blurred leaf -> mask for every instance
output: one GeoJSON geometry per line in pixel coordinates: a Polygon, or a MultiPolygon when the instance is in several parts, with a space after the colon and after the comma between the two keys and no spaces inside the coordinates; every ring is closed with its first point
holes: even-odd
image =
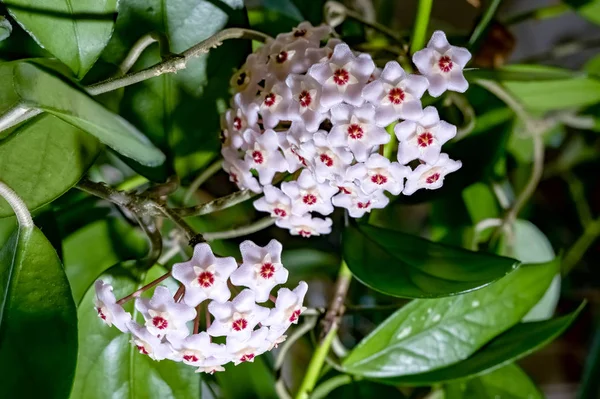
{"type": "Polygon", "coordinates": [[[495,196],[489,185],[482,183],[476,183],[463,190],[462,196],[472,221],[474,225],[485,219],[498,217],[500,210],[495,196]]]}
{"type": "Polygon", "coordinates": [[[60,399],[68,397],[72,385],[77,353],[77,320],[76,309],[62,265],[53,247],[37,227],[15,230],[7,244],[3,245],[0,251],[0,290],[1,294],[0,311],[0,375],[2,375],[2,396],[9,398],[55,398],[60,399]]]}
{"type": "MultiPolygon", "coordinates": [[[[164,160],[164,155],[150,143],[147,138],[124,119],[117,115],[112,113],[96,102],[92,98],[44,70],[38,66],[28,62],[12,62],[3,64],[0,68],[0,75],[12,75],[11,83],[14,93],[18,96],[20,105],[33,108],[39,108],[95,136],[104,143],[124,155],[149,166],[161,164],[164,160]]],[[[10,111],[3,108],[2,112],[10,111]]]]}
{"type": "Polygon", "coordinates": [[[225,366],[226,370],[214,375],[222,391],[220,397],[223,399],[274,399],[278,398],[275,388],[275,381],[274,372],[268,369],[262,357],[256,357],[253,362],[246,362],[236,366],[231,363],[225,366]]]}
{"type": "Polygon", "coordinates": [[[566,3],[575,9],[582,16],[592,22],[600,25],[600,0],[562,0],[566,3]]]}
{"type": "Polygon", "coordinates": [[[503,84],[525,107],[532,111],[538,111],[542,112],[567,108],[581,107],[591,105],[600,102],[600,81],[590,78],[575,78],[564,80],[553,80],[541,82],[524,82],[504,81],[503,84]]]}
{"type": "Polygon", "coordinates": [[[525,372],[518,365],[511,364],[498,369],[490,373],[471,379],[461,382],[452,383],[444,387],[445,395],[445,399],[480,398],[524,399],[542,399],[543,397],[541,393],[525,372]]]}
{"type": "Polygon", "coordinates": [[[589,60],[584,64],[583,69],[589,73],[591,75],[595,75],[600,76],[600,55],[596,55],[589,60]]]}
{"type": "Polygon", "coordinates": [[[460,361],[471,355],[493,338],[516,324],[541,297],[549,285],[560,263],[556,260],[550,263],[538,265],[522,265],[515,271],[504,278],[482,289],[459,296],[438,299],[414,300],[393,314],[357,345],[343,362],[344,370],[350,373],[372,378],[395,377],[421,373],[438,369],[460,361]]]}
{"type": "Polygon", "coordinates": [[[536,65],[516,64],[514,65],[509,65],[496,69],[475,69],[466,71],[465,75],[469,80],[478,79],[485,79],[499,81],[519,81],[523,82],[540,81],[547,81],[565,79],[577,76],[577,73],[566,69],[556,67],[541,65],[536,65]]]}
{"type": "Polygon", "coordinates": [[[340,260],[337,254],[324,252],[316,249],[308,248],[300,249],[284,250],[282,254],[282,262],[290,272],[290,277],[296,280],[301,280],[316,275],[326,273],[340,266],[340,260]]]}
{"type": "Polygon", "coordinates": [[[588,352],[580,385],[578,390],[577,399],[597,399],[600,395],[600,381],[597,376],[600,375],[600,328],[596,327],[594,336],[588,352]]]}
{"type": "Polygon", "coordinates": [[[470,135],[474,135],[487,132],[490,129],[503,123],[508,121],[514,117],[514,112],[510,109],[506,107],[502,107],[500,108],[494,109],[477,116],[475,123],[475,126],[470,134],[470,135]]]}
{"type": "MultiPolygon", "coordinates": [[[[52,201],[64,193],[78,182],[92,164],[102,147],[96,138],[52,115],[42,114],[12,129],[11,135],[0,142],[0,178],[13,189],[24,201],[29,209],[33,210],[52,201]]],[[[4,200],[0,198],[0,218],[12,215],[12,211],[4,200]]]]}
{"type": "Polygon", "coordinates": [[[70,283],[75,303],[79,303],[97,277],[113,265],[125,260],[143,256],[147,246],[145,238],[142,233],[121,219],[111,218],[94,222],[83,227],[67,237],[63,244],[65,270],[70,283]]]}
{"type": "Polygon", "coordinates": [[[0,248],[2,248],[8,240],[12,234],[15,229],[17,228],[17,224],[16,217],[9,217],[0,219],[0,248]]]}
{"type": "MultiPolygon", "coordinates": [[[[335,389],[328,393],[325,397],[328,399],[345,399],[384,398],[388,398],[401,399],[405,397],[397,388],[367,380],[353,381],[350,376],[350,382],[335,389]]],[[[311,398],[314,398],[314,390],[311,398]]],[[[320,385],[316,388],[319,389],[320,385]]]]}
{"type": "Polygon", "coordinates": [[[463,361],[440,369],[424,373],[409,375],[399,377],[377,380],[381,382],[396,385],[426,386],[441,382],[452,381],[481,375],[522,358],[540,349],[561,335],[575,320],[585,305],[584,302],[577,310],[568,315],[546,321],[523,323],[518,324],[491,341],[485,346],[463,361]]]}
{"type": "Polygon", "coordinates": [[[376,290],[392,296],[415,298],[429,298],[453,295],[483,287],[504,276],[515,268],[518,262],[512,259],[481,252],[474,252],[429,241],[419,237],[363,224],[355,226],[348,226],[343,233],[343,248],[344,258],[355,277],[364,284],[376,290]]]}
{"type": "MultiPolygon", "coordinates": [[[[79,353],[74,384],[70,399],[113,399],[117,393],[120,397],[134,399],[187,399],[200,397],[200,376],[194,372],[194,368],[181,363],[166,361],[157,362],[142,354],[130,343],[131,336],[121,332],[114,327],[109,327],[100,320],[94,309],[95,291],[92,286],[85,295],[78,309],[79,325],[79,353]]],[[[112,268],[100,278],[114,286],[114,293],[117,298],[123,297],[165,273],[164,269],[154,266],[141,281],[135,278],[126,270],[120,267],[112,268]]],[[[133,300],[124,305],[127,311],[133,311],[133,300]]],[[[133,319],[141,317],[136,310],[133,319]]],[[[171,288],[173,285],[165,284],[171,288]]]]}
{"type": "Polygon", "coordinates": [[[0,15],[0,41],[2,41],[9,37],[12,31],[12,26],[8,20],[3,16],[0,15]]]}
{"type": "Polygon", "coordinates": [[[78,77],[82,78],[95,62],[106,45],[111,36],[117,9],[117,0],[7,0],[6,4],[10,13],[21,26],[40,44],[73,70],[78,77]]]}
{"type": "Polygon", "coordinates": [[[305,19],[292,0],[264,0],[264,7],[267,9],[280,12],[283,15],[285,15],[293,19],[299,23],[305,19]]]}

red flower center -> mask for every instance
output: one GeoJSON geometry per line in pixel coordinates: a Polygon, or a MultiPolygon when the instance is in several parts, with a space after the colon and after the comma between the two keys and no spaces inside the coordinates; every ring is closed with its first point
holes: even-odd
{"type": "Polygon", "coordinates": [[[288,58],[288,53],[285,51],[281,51],[276,57],[276,62],[280,64],[284,63],[288,58]]]}
{"type": "Polygon", "coordinates": [[[388,98],[390,102],[397,105],[402,103],[403,102],[405,98],[405,94],[403,90],[399,88],[392,88],[388,93],[388,98]]]}
{"type": "Polygon", "coordinates": [[[237,184],[239,181],[237,174],[236,174],[232,172],[230,172],[230,175],[229,173],[232,182],[233,182],[237,184]]]}
{"type": "Polygon", "coordinates": [[[305,158],[299,154],[298,153],[295,149],[292,148],[291,151],[297,157],[299,161],[303,166],[307,166],[307,163],[305,158]]]}
{"type": "Polygon", "coordinates": [[[232,124],[234,129],[239,131],[242,127],[242,122],[241,118],[237,117],[236,116],[233,120],[233,124],[232,124]]]}
{"type": "Polygon", "coordinates": [[[307,30],[303,29],[298,29],[294,31],[293,36],[296,37],[302,37],[306,35],[307,34],[307,30]]]}
{"type": "Polygon", "coordinates": [[[438,173],[434,173],[426,178],[426,183],[428,184],[432,184],[439,180],[440,176],[440,174],[438,173]]]}
{"type": "Polygon", "coordinates": [[[107,316],[103,313],[102,309],[98,307],[97,309],[96,307],[98,315],[102,320],[106,320],[107,318],[107,316]]]}
{"type": "Polygon", "coordinates": [[[333,79],[334,83],[340,86],[346,85],[349,81],[350,77],[349,72],[344,69],[338,69],[334,71],[333,75],[333,79]]]}
{"type": "Polygon", "coordinates": [[[357,207],[360,209],[366,209],[370,207],[371,203],[372,202],[368,201],[366,202],[359,202],[357,203],[357,207]]]}
{"type": "Polygon", "coordinates": [[[184,354],[183,359],[189,362],[196,362],[200,359],[197,356],[193,355],[185,355],[184,354]]]}
{"type": "Polygon", "coordinates": [[[159,330],[163,330],[167,328],[169,324],[167,320],[164,318],[160,316],[155,316],[154,318],[153,316],[152,322],[153,326],[159,329],[159,330]]]}
{"type": "Polygon", "coordinates": [[[310,94],[307,90],[303,90],[298,96],[299,104],[300,102],[301,107],[307,107],[311,104],[312,100],[312,98],[310,94]]]}
{"type": "Polygon", "coordinates": [[[298,234],[302,237],[307,238],[311,237],[312,233],[311,232],[307,230],[302,229],[298,231],[298,234]]]}
{"type": "Polygon", "coordinates": [[[338,188],[342,193],[347,194],[348,194],[348,195],[352,193],[348,188],[342,186],[338,186],[338,188]]]}
{"type": "Polygon", "coordinates": [[[199,274],[197,278],[198,284],[202,287],[206,288],[210,287],[214,284],[215,278],[213,273],[212,272],[204,271],[199,274]]]}
{"type": "Polygon", "coordinates": [[[243,362],[247,362],[252,360],[255,356],[254,354],[246,354],[242,356],[241,355],[240,361],[243,362]]]}
{"type": "Polygon", "coordinates": [[[271,263],[266,263],[262,265],[259,273],[261,277],[265,279],[269,279],[272,278],[275,272],[275,268],[273,264],[271,263]]]}
{"type": "Polygon", "coordinates": [[[433,135],[429,132],[425,132],[421,134],[420,134],[417,139],[417,143],[419,147],[427,147],[433,143],[433,135]]]}
{"type": "Polygon", "coordinates": [[[296,322],[298,319],[301,313],[301,310],[299,309],[297,309],[293,311],[289,318],[289,321],[292,322],[296,322]]]}
{"type": "Polygon", "coordinates": [[[233,330],[237,331],[241,331],[247,328],[248,324],[248,322],[246,319],[242,318],[240,319],[235,320],[232,322],[232,326],[233,330]]]}
{"type": "Polygon", "coordinates": [[[322,163],[329,167],[333,166],[334,161],[333,160],[329,155],[325,154],[321,154],[319,158],[322,163]]]}
{"type": "Polygon", "coordinates": [[[252,157],[255,163],[258,164],[262,164],[264,161],[264,157],[261,151],[253,151],[252,153],[252,157]]]}
{"type": "Polygon", "coordinates": [[[317,198],[315,195],[311,194],[305,194],[302,199],[305,204],[309,205],[313,205],[317,202],[317,198]]]}
{"type": "Polygon", "coordinates": [[[137,348],[139,352],[143,354],[148,355],[149,353],[144,346],[140,345],[136,345],[137,348]]]}
{"type": "Polygon", "coordinates": [[[348,134],[351,139],[353,139],[357,140],[363,138],[364,134],[364,132],[361,126],[357,124],[352,124],[348,126],[347,131],[348,134]]]}
{"type": "Polygon", "coordinates": [[[438,60],[438,65],[441,71],[445,73],[446,73],[450,72],[453,68],[453,63],[450,57],[448,56],[443,56],[438,60]]]}
{"type": "Polygon", "coordinates": [[[388,180],[389,179],[385,176],[381,174],[376,174],[371,177],[371,181],[376,184],[380,185],[385,184],[388,180]]]}
{"type": "Polygon", "coordinates": [[[279,208],[275,208],[273,211],[273,213],[277,216],[281,217],[285,217],[287,216],[287,212],[283,209],[279,208]]]}
{"type": "Polygon", "coordinates": [[[270,107],[274,105],[276,100],[276,95],[273,93],[268,93],[265,97],[263,104],[267,107],[270,107]]]}

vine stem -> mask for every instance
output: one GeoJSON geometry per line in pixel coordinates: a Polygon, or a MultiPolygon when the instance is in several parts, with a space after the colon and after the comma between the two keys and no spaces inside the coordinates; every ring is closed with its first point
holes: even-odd
{"type": "Polygon", "coordinates": [[[255,222],[245,226],[225,231],[217,232],[208,232],[203,234],[204,239],[207,241],[222,239],[227,239],[239,237],[251,234],[264,229],[271,226],[275,223],[275,218],[269,216],[255,222]]]}
{"type": "Polygon", "coordinates": [[[116,302],[118,305],[122,305],[124,303],[136,297],[138,297],[145,291],[155,286],[166,279],[171,276],[171,271],[169,271],[169,272],[160,277],[144,286],[140,288],[134,292],[120,299],[116,302]]]}
{"type": "Polygon", "coordinates": [[[9,186],[4,183],[0,181],[0,196],[5,199],[8,204],[10,205],[14,212],[18,221],[20,228],[25,229],[30,229],[34,227],[34,224],[30,213],[24,202],[9,186]]]}
{"type": "Polygon", "coordinates": [[[577,264],[588,249],[600,235],[600,218],[598,218],[587,224],[582,235],[577,240],[569,249],[565,255],[562,264],[562,275],[564,276],[568,274],[576,264],[577,264]]]}
{"type": "Polygon", "coordinates": [[[119,66],[119,70],[114,76],[117,77],[124,75],[130,70],[141,55],[148,47],[154,43],[159,43],[161,56],[166,57],[169,53],[169,47],[167,39],[163,34],[156,32],[151,32],[144,35],[137,40],[119,66]]]}
{"type": "Polygon", "coordinates": [[[322,337],[312,357],[301,385],[295,399],[308,399],[314,389],[333,342],[337,334],[340,319],[344,311],[344,303],[352,277],[352,274],[345,261],[342,261],[336,284],[335,292],[330,305],[323,322],[323,328],[322,337]]]}
{"type": "Polygon", "coordinates": [[[183,203],[187,204],[195,192],[205,182],[222,168],[223,162],[221,159],[219,159],[208,167],[192,182],[187,191],[183,199],[183,203]]]}
{"type": "Polygon", "coordinates": [[[425,38],[432,8],[433,0],[419,0],[417,12],[415,25],[413,30],[413,34],[411,40],[411,44],[410,51],[412,55],[417,51],[421,50],[425,45],[425,38]]]}

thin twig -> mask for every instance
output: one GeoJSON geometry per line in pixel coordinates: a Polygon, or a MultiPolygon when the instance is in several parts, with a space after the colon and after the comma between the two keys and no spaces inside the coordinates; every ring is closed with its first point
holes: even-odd
{"type": "Polygon", "coordinates": [[[269,216],[248,225],[241,227],[225,231],[215,232],[208,232],[203,234],[204,239],[207,241],[217,240],[228,239],[239,237],[251,234],[272,226],[275,222],[275,218],[269,216]]]}
{"type": "Polygon", "coordinates": [[[211,177],[220,170],[221,170],[223,161],[220,159],[215,162],[208,167],[192,182],[187,191],[183,199],[183,203],[187,204],[193,195],[203,183],[211,177]]]}
{"type": "Polygon", "coordinates": [[[585,189],[583,183],[571,172],[564,172],[563,177],[567,183],[571,197],[575,205],[576,210],[581,224],[584,228],[593,220],[591,211],[586,199],[585,194],[585,189]]]}
{"type": "Polygon", "coordinates": [[[114,77],[119,77],[125,75],[133,66],[145,50],[153,43],[159,43],[161,57],[169,54],[169,47],[167,38],[162,34],[158,32],[151,32],[140,37],[132,47],[126,57],[121,63],[117,72],[114,77]]]}
{"type": "Polygon", "coordinates": [[[169,272],[160,277],[144,286],[132,293],[120,299],[116,302],[119,305],[123,305],[121,304],[125,303],[133,298],[138,297],[144,292],[149,289],[157,285],[172,275],[170,270],[169,272]]]}
{"type": "Polygon", "coordinates": [[[174,208],[173,211],[183,217],[194,216],[198,216],[211,213],[231,207],[259,195],[249,190],[241,190],[220,198],[218,198],[207,203],[196,206],[183,208],[174,208]]]}
{"type": "Polygon", "coordinates": [[[562,275],[565,276],[577,265],[585,253],[593,243],[597,240],[600,235],[600,217],[586,226],[583,233],[565,254],[562,264],[562,275]]]}
{"type": "Polygon", "coordinates": [[[156,264],[160,257],[163,247],[162,237],[153,217],[145,215],[134,214],[138,223],[148,238],[149,244],[149,250],[145,257],[137,261],[146,269],[156,264]]]}
{"type": "Polygon", "coordinates": [[[158,198],[162,197],[167,196],[175,192],[179,187],[179,177],[174,175],[169,177],[165,183],[155,185],[146,190],[144,194],[149,197],[154,198],[158,198]]]}

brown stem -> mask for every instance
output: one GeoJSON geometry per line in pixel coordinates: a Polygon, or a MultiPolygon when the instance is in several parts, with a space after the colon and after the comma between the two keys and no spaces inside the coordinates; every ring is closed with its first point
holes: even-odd
{"type": "Polygon", "coordinates": [[[149,289],[155,286],[166,279],[171,276],[171,272],[169,270],[169,272],[153,281],[144,286],[132,293],[120,299],[116,302],[119,305],[123,305],[121,304],[125,303],[133,298],[138,297],[144,292],[149,289]]]}

